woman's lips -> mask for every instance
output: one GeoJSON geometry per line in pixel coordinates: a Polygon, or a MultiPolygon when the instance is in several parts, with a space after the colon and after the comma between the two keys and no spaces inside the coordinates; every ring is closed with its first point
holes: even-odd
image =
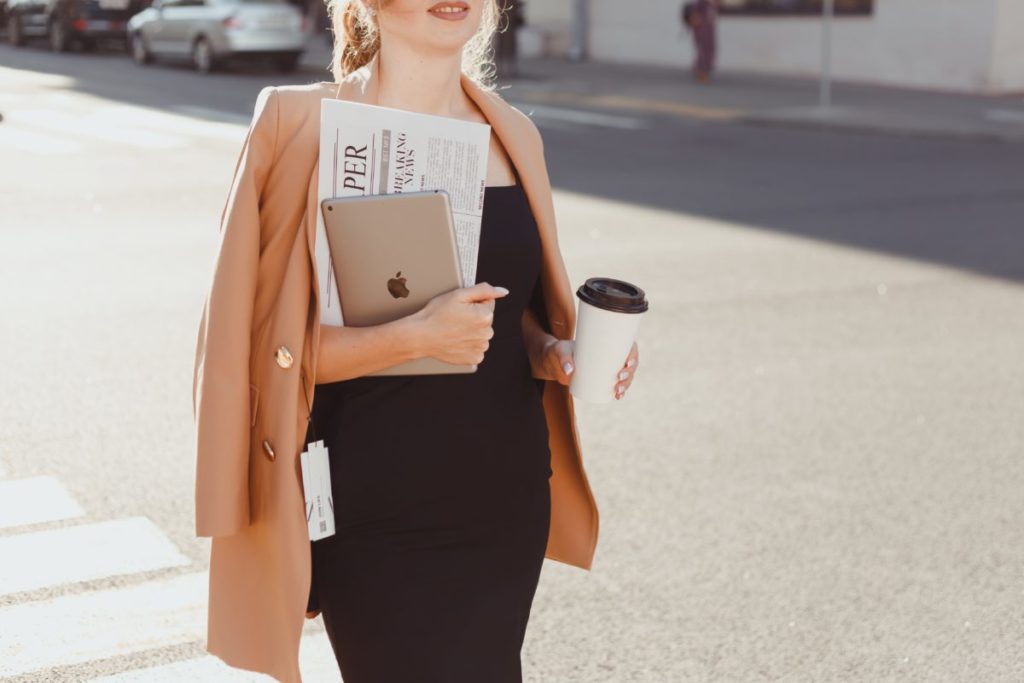
{"type": "Polygon", "coordinates": [[[428,11],[431,15],[444,20],[455,21],[463,19],[468,16],[469,8],[467,4],[463,2],[441,2],[430,7],[428,11]]]}

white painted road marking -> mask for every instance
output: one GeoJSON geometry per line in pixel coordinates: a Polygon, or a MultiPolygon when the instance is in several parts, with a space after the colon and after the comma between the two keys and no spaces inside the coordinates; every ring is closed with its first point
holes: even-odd
{"type": "Polygon", "coordinates": [[[10,536],[0,539],[0,595],[22,592],[61,584],[84,581],[189,564],[190,560],[182,554],[150,520],[140,517],[10,536]]]}
{"type": "Polygon", "coordinates": [[[84,111],[67,111],[60,102],[51,97],[42,102],[33,102],[31,107],[14,107],[4,112],[4,122],[0,129],[0,150],[13,150],[38,154],[69,154],[85,152],[87,144],[106,146],[110,144],[146,149],[164,149],[187,148],[205,140],[218,140],[237,145],[242,144],[251,116],[231,112],[195,107],[178,107],[176,113],[129,105],[98,105],[84,111]]]}
{"type": "Polygon", "coordinates": [[[0,676],[15,676],[62,666],[72,665],[171,645],[204,641],[206,624],[207,573],[200,572],[125,588],[97,591],[16,605],[0,609],[0,676]]]}
{"type": "Polygon", "coordinates": [[[151,149],[164,149],[184,146],[186,141],[179,135],[159,133],[133,124],[141,121],[130,122],[121,117],[107,116],[104,107],[87,114],[77,114],[49,109],[15,110],[10,113],[5,125],[10,124],[25,128],[59,132],[75,138],[90,138],[105,143],[119,144],[151,149]]]}
{"type": "Polygon", "coordinates": [[[594,126],[633,130],[646,128],[647,124],[639,118],[604,114],[595,112],[571,109],[531,103],[525,103],[515,105],[529,115],[535,115],[539,118],[594,126]]]}
{"type": "MultiPolygon", "coordinates": [[[[94,679],[89,683],[179,683],[184,680],[193,683],[265,683],[274,681],[269,676],[230,667],[214,656],[207,656],[201,658],[177,662],[167,665],[134,670],[94,679]]],[[[313,633],[303,637],[300,646],[300,669],[305,680],[317,683],[341,683],[341,676],[328,639],[325,633],[313,633]]]]}
{"type": "Polygon", "coordinates": [[[64,154],[82,151],[82,145],[71,139],[54,136],[17,128],[6,123],[0,125],[0,150],[17,150],[37,154],[64,154]]]}
{"type": "Polygon", "coordinates": [[[62,485],[54,478],[47,476],[37,477],[0,482],[0,529],[72,518],[83,515],[83,511],[62,485]]]}
{"type": "Polygon", "coordinates": [[[993,121],[1005,123],[1015,123],[1024,124],[1024,110],[1008,109],[994,109],[986,112],[986,117],[993,121]]]}
{"type": "Polygon", "coordinates": [[[156,667],[138,669],[99,678],[91,679],[90,683],[179,683],[183,681],[198,683],[205,681],[216,681],[224,683],[265,683],[273,680],[271,677],[230,667],[214,656],[207,657],[182,661],[156,667]]]}

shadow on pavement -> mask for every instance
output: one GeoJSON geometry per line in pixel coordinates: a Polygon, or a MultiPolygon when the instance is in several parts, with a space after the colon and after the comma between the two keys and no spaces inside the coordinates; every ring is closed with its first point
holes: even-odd
{"type": "MultiPolygon", "coordinates": [[[[625,130],[586,124],[552,125],[539,115],[552,184],[558,189],[741,224],[949,266],[1024,282],[1024,146],[991,142],[800,130],[693,121],[647,114],[638,130],[625,130]]],[[[69,78],[68,83],[53,86],[155,109],[195,107],[201,119],[205,109],[214,119],[228,111],[247,119],[259,90],[265,85],[333,80],[327,70],[304,70],[289,76],[254,67],[202,76],[181,65],[135,66],[126,55],[109,50],[91,54],[53,55],[40,46],[17,50],[0,45],[0,65],[69,78]]]]}
{"type": "Polygon", "coordinates": [[[1024,280],[1024,145],[949,139],[832,132],[663,119],[642,130],[621,130],[558,126],[544,131],[546,156],[553,185],[565,190],[721,220],[959,268],[1001,278],[1024,280]]]}

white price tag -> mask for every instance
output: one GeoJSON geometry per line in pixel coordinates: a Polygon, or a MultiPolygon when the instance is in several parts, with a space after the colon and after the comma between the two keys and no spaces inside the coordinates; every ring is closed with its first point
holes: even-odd
{"type": "Polygon", "coordinates": [[[334,511],[329,466],[328,450],[321,440],[308,445],[306,450],[300,456],[307,522],[310,540],[315,541],[333,535],[335,531],[334,511]]]}

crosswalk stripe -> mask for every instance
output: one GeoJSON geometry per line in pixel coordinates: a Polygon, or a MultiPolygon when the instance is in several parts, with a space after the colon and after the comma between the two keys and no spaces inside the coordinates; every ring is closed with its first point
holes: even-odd
{"type": "Polygon", "coordinates": [[[336,659],[326,633],[316,633],[305,636],[302,640],[300,646],[300,669],[304,677],[310,681],[329,683],[340,683],[341,677],[336,659]]]}
{"type": "Polygon", "coordinates": [[[5,122],[0,128],[0,150],[16,150],[38,154],[63,154],[77,152],[82,150],[82,145],[73,140],[63,137],[34,132],[17,128],[5,122]]]}
{"type": "Polygon", "coordinates": [[[0,149],[53,155],[79,153],[86,149],[86,143],[116,144],[147,149],[165,149],[186,147],[200,140],[218,140],[237,145],[243,141],[251,116],[213,109],[180,105],[169,111],[160,111],[144,107],[123,104],[94,106],[86,111],[66,111],[62,107],[68,104],[51,95],[41,104],[37,98],[10,108],[5,113],[4,125],[0,129],[0,149]]]}
{"type": "Polygon", "coordinates": [[[53,477],[42,476],[8,481],[0,481],[0,529],[72,518],[82,515],[83,511],[63,486],[53,477]]]}
{"type": "Polygon", "coordinates": [[[179,552],[159,528],[146,518],[139,517],[16,535],[0,539],[0,595],[22,592],[57,585],[189,564],[190,560],[179,552]]]}
{"type": "Polygon", "coordinates": [[[200,107],[176,106],[169,111],[160,111],[127,105],[113,105],[97,109],[92,117],[98,120],[107,121],[120,126],[129,125],[152,130],[158,130],[177,135],[217,139],[240,144],[243,140],[252,115],[247,116],[225,111],[200,107]]]}
{"type": "Polygon", "coordinates": [[[134,670],[94,679],[88,683],[179,683],[183,681],[198,683],[205,681],[215,681],[225,683],[264,683],[273,679],[267,676],[229,667],[216,657],[209,656],[201,658],[183,661],[161,666],[134,670]]]}
{"type": "MultiPolygon", "coordinates": [[[[93,679],[88,683],[179,683],[184,680],[193,683],[264,683],[274,680],[269,676],[230,667],[216,657],[208,656],[161,666],[139,669],[93,679]]],[[[340,683],[341,679],[337,664],[325,633],[313,633],[303,637],[300,646],[300,669],[304,680],[320,683],[340,683]]]]}
{"type": "Polygon", "coordinates": [[[88,114],[67,112],[53,109],[16,109],[6,114],[5,126],[6,136],[0,139],[0,143],[9,142],[12,147],[24,148],[28,145],[37,145],[41,151],[52,152],[74,151],[75,140],[89,140],[145,148],[164,149],[184,147],[196,138],[214,139],[239,144],[243,140],[247,126],[227,112],[219,114],[220,120],[203,120],[187,113],[172,113],[155,111],[124,105],[97,107],[88,114]]]}
{"type": "Polygon", "coordinates": [[[185,140],[179,135],[168,135],[141,128],[114,117],[104,117],[101,112],[93,112],[87,115],[74,115],[68,112],[45,109],[15,110],[9,116],[9,123],[26,128],[43,129],[72,135],[76,138],[92,138],[100,141],[146,148],[163,149],[184,146],[185,140]]]}
{"type": "Polygon", "coordinates": [[[21,675],[61,666],[68,666],[146,650],[199,641],[205,638],[207,585],[207,573],[199,572],[124,588],[96,591],[0,608],[0,677],[21,675]]]}
{"type": "Polygon", "coordinates": [[[631,130],[635,130],[648,127],[646,123],[639,118],[605,114],[594,112],[531,103],[524,107],[541,118],[597,126],[631,130]]]}

